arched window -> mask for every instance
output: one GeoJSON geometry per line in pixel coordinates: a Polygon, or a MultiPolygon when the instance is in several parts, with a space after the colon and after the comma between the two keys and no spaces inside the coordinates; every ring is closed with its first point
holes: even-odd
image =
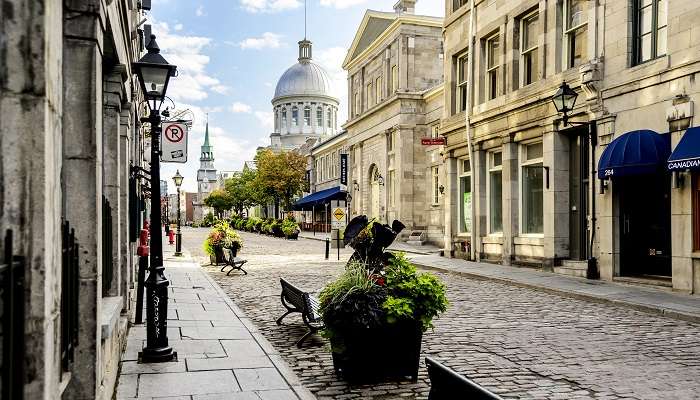
{"type": "Polygon", "coordinates": [[[328,128],[332,128],[332,110],[333,109],[329,108],[327,110],[327,117],[326,115],[327,122],[327,126],[328,128]]]}
{"type": "Polygon", "coordinates": [[[323,125],[323,110],[320,106],[316,108],[316,126],[318,127],[322,127],[323,125]]]}
{"type": "Polygon", "coordinates": [[[282,124],[281,124],[283,129],[287,127],[287,110],[288,109],[284,108],[282,110],[281,120],[282,118],[282,124]]]}
{"type": "Polygon", "coordinates": [[[298,107],[296,106],[295,105],[292,109],[292,126],[298,126],[298,116],[299,118],[298,111],[298,107]]]}
{"type": "Polygon", "coordinates": [[[311,109],[309,106],[305,106],[304,109],[304,126],[309,126],[311,125],[310,120],[311,122],[311,109]]]}

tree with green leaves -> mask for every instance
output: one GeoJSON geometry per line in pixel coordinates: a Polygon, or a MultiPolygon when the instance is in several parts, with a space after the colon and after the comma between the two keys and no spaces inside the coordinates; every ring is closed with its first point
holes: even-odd
{"type": "Polygon", "coordinates": [[[209,207],[213,208],[217,216],[221,217],[224,211],[230,210],[232,207],[232,200],[227,191],[220,189],[216,189],[209,194],[204,200],[204,204],[209,207]]]}
{"type": "Polygon", "coordinates": [[[265,204],[266,200],[259,192],[254,184],[256,176],[256,171],[251,169],[245,169],[241,172],[237,172],[230,178],[226,180],[224,190],[228,193],[233,210],[240,215],[247,209],[256,205],[265,204]]]}
{"type": "Polygon", "coordinates": [[[283,206],[286,210],[290,210],[292,205],[292,199],[303,192],[304,190],[308,190],[305,177],[306,173],[307,161],[306,157],[295,151],[284,151],[276,153],[268,149],[265,149],[258,152],[256,156],[257,172],[254,184],[260,192],[262,194],[274,200],[276,207],[281,201],[283,206]]]}

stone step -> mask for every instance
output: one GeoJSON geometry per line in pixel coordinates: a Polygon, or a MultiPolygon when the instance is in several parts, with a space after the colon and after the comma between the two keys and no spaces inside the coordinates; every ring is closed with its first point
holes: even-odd
{"type": "Polygon", "coordinates": [[[585,278],[587,271],[587,261],[569,260],[562,260],[562,265],[554,267],[554,272],[559,274],[585,278]]]}

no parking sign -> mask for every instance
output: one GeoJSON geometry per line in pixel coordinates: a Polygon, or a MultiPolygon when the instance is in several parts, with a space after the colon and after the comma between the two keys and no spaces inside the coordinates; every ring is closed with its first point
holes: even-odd
{"type": "Polygon", "coordinates": [[[187,141],[188,131],[186,123],[172,122],[168,123],[163,123],[162,127],[161,156],[161,162],[187,163],[187,141]]]}

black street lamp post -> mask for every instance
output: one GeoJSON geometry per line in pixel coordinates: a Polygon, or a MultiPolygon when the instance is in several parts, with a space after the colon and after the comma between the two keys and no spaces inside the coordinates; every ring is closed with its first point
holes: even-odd
{"type": "Polygon", "coordinates": [[[596,165],[595,156],[595,147],[597,143],[597,137],[596,126],[594,122],[587,122],[571,121],[569,113],[573,111],[578,95],[566,82],[563,82],[551,99],[558,113],[562,113],[562,122],[564,127],[569,126],[587,126],[590,146],[590,177],[591,199],[590,238],[587,248],[588,255],[587,264],[587,278],[592,279],[599,279],[599,274],[596,257],[593,254],[593,246],[595,237],[596,223],[596,211],[595,170],[596,165]]]}
{"type": "Polygon", "coordinates": [[[151,222],[150,227],[151,241],[150,264],[149,276],[145,283],[147,299],[147,345],[140,354],[140,361],[146,363],[171,361],[177,358],[177,353],[168,345],[167,328],[167,309],[169,280],[165,277],[163,262],[161,207],[160,178],[160,153],[161,115],[160,108],[164,99],[170,77],[175,76],[177,66],[168,63],[160,54],[160,50],[155,40],[155,35],[152,35],[147,46],[147,53],[137,62],[133,63],[133,68],[137,76],[145,99],[149,107],[149,117],[143,120],[150,123],[151,145],[151,222]]]}
{"type": "Polygon", "coordinates": [[[173,180],[177,189],[177,222],[176,243],[176,247],[175,256],[182,256],[182,248],[181,225],[181,209],[180,190],[184,177],[180,174],[178,169],[173,179],[173,180]]]}

